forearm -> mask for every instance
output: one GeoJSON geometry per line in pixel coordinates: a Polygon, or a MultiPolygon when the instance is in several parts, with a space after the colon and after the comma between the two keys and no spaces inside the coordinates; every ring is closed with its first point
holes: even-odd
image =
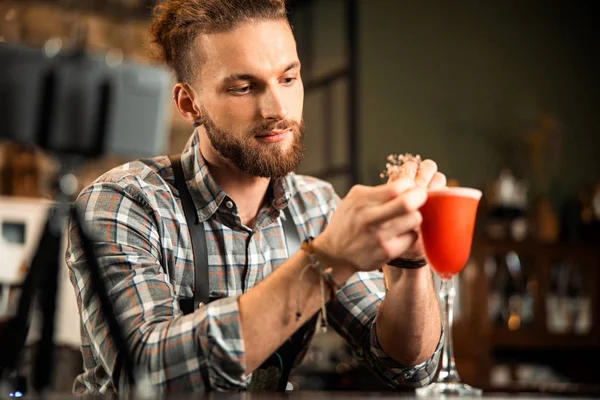
{"type": "Polygon", "coordinates": [[[388,356],[405,366],[412,366],[422,363],[432,356],[440,340],[441,328],[441,322],[440,311],[431,276],[431,272],[428,266],[415,270],[406,270],[385,266],[385,272],[388,289],[386,296],[377,314],[376,334],[382,348],[388,356]]]}
{"type": "MultiPolygon", "coordinates": [[[[300,280],[301,274],[310,261],[304,251],[299,251],[267,278],[239,298],[240,322],[245,351],[246,368],[248,373],[252,372],[265,360],[299,328],[313,316],[321,307],[319,275],[310,267],[300,280]],[[300,319],[296,318],[299,290],[301,290],[300,297],[300,319]]],[[[334,275],[334,280],[339,283],[347,280],[352,274],[338,269],[334,275]]]]}

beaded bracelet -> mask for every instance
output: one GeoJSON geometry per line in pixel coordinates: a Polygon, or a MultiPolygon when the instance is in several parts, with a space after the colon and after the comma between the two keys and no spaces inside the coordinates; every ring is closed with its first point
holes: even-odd
{"type": "Polygon", "coordinates": [[[342,287],[336,283],[333,278],[333,270],[331,267],[327,268],[322,265],[316,256],[312,243],[313,238],[310,237],[302,243],[301,248],[307,255],[311,261],[302,270],[299,277],[299,288],[297,296],[297,303],[296,322],[301,318],[301,306],[300,302],[301,298],[301,293],[303,278],[306,271],[312,268],[319,276],[320,284],[321,306],[321,326],[324,332],[327,330],[326,294],[325,287],[326,283],[332,296],[336,293],[334,292],[342,287]]]}

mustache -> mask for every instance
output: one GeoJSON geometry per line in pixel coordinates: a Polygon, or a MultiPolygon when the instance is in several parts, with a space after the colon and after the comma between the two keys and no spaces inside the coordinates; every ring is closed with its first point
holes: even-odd
{"type": "Polygon", "coordinates": [[[285,130],[290,129],[296,133],[302,130],[303,123],[299,123],[295,121],[286,119],[287,120],[275,121],[267,121],[254,128],[250,131],[248,136],[252,137],[266,134],[273,130],[285,130]]]}

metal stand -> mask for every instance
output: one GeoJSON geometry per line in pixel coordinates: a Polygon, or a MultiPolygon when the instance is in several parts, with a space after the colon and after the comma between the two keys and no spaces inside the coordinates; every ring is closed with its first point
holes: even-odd
{"type": "Polygon", "coordinates": [[[22,293],[19,303],[17,315],[7,323],[6,335],[3,346],[6,350],[0,360],[0,369],[4,371],[2,379],[7,379],[10,372],[15,370],[20,355],[24,347],[28,329],[32,303],[35,296],[42,316],[42,327],[40,339],[32,370],[32,386],[38,394],[43,395],[51,388],[53,374],[55,317],[59,270],[61,253],[61,242],[68,218],[70,217],[80,236],[89,272],[92,290],[99,300],[101,309],[118,352],[119,360],[131,388],[135,387],[135,377],[133,364],[129,349],[117,320],[100,273],[100,267],[94,252],[92,241],[87,234],[76,207],[72,205],[78,185],[76,177],[70,172],[69,163],[65,162],[56,180],[58,197],[57,205],[49,211],[43,232],[29,271],[22,286],[22,293]]]}

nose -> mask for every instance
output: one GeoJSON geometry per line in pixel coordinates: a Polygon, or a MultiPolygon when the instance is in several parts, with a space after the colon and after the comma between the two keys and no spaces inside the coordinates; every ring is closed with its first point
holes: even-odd
{"type": "Polygon", "coordinates": [[[268,87],[265,91],[262,101],[262,105],[261,109],[263,118],[269,120],[282,120],[286,118],[288,114],[287,108],[281,92],[279,88],[268,87]]]}

